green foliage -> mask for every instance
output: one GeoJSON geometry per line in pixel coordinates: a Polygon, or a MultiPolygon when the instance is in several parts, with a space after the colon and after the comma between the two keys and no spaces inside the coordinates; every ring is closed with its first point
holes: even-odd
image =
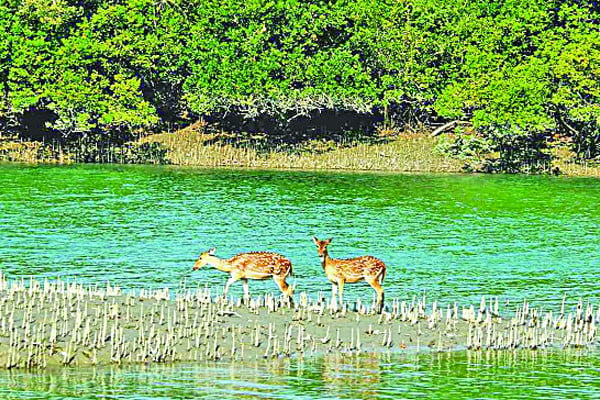
{"type": "Polygon", "coordinates": [[[439,146],[445,153],[449,154],[462,161],[464,170],[472,172],[479,172],[494,173],[501,172],[516,173],[520,172],[531,173],[555,173],[560,171],[552,168],[552,158],[553,148],[544,135],[524,135],[516,133],[506,133],[506,130],[501,130],[486,128],[485,132],[457,131],[456,136],[448,137],[439,146]]]}
{"type": "MultiPolygon", "coordinates": [[[[596,2],[580,0],[523,0],[482,1],[382,0],[329,1],[313,0],[203,0],[0,0],[0,130],[22,125],[25,114],[51,110],[57,118],[46,121],[47,127],[67,138],[130,135],[186,123],[201,116],[237,112],[249,118],[265,115],[284,121],[322,109],[382,113],[398,126],[457,120],[468,121],[479,139],[489,144],[491,152],[501,152],[501,158],[529,161],[530,153],[511,148],[544,142],[554,135],[572,138],[569,142],[579,158],[595,158],[600,154],[600,11],[596,2]]],[[[467,132],[455,148],[465,148],[464,143],[472,143],[467,132]]]]}

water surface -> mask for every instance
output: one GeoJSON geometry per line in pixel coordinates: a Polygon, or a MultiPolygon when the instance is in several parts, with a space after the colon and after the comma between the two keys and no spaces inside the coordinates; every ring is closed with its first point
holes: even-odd
{"type": "MultiPolygon", "coordinates": [[[[373,254],[388,263],[388,273],[385,282],[387,297],[409,298],[424,293],[443,302],[478,302],[482,295],[498,296],[510,307],[526,298],[546,308],[557,308],[565,291],[569,294],[568,307],[572,307],[580,296],[597,303],[600,293],[600,180],[579,178],[473,175],[420,175],[209,169],[139,166],[29,166],[0,164],[0,269],[10,277],[30,276],[69,279],[103,286],[107,280],[126,288],[177,286],[185,274],[189,285],[209,285],[219,292],[227,276],[211,268],[191,273],[192,264],[200,252],[217,245],[219,255],[230,256],[240,251],[269,250],[285,254],[293,261],[297,288],[313,294],[328,289],[311,237],[334,237],[329,249],[334,258],[373,254]]],[[[0,398],[15,399],[113,398],[117,399],[226,398],[348,398],[371,399],[402,398],[598,398],[600,355],[596,352],[529,352],[472,353],[463,351],[455,353],[331,358],[252,363],[82,368],[40,372],[0,371],[0,398]]],[[[371,296],[372,291],[364,284],[346,286],[346,299],[371,296]]],[[[254,294],[275,290],[273,282],[250,282],[254,294]]],[[[242,285],[233,285],[232,294],[240,295],[242,285]]]]}
{"type": "MultiPolygon", "coordinates": [[[[600,179],[525,176],[457,175],[420,175],[207,169],[143,166],[69,166],[65,167],[0,165],[0,268],[10,276],[26,275],[76,278],[80,281],[103,284],[106,278],[124,287],[177,287],[182,276],[188,274],[188,285],[207,284],[219,289],[227,278],[214,268],[191,273],[191,266],[200,252],[216,245],[218,255],[226,257],[242,251],[269,250],[283,253],[293,261],[298,290],[329,290],[310,236],[334,237],[329,251],[334,258],[372,254],[387,262],[388,272],[385,283],[388,296],[407,297],[426,291],[442,301],[478,301],[481,295],[496,295],[505,300],[532,299],[555,307],[566,291],[573,297],[599,298],[600,243],[600,179]]],[[[372,291],[364,284],[346,286],[346,298],[371,296],[372,291]]],[[[273,282],[251,282],[253,293],[275,290],[273,282]]],[[[234,295],[242,292],[239,284],[234,286],[234,295]]]]}
{"type": "Polygon", "coordinates": [[[166,399],[199,398],[222,399],[226,398],[281,399],[413,399],[420,398],[443,399],[521,399],[532,398],[555,399],[587,399],[598,398],[597,390],[600,384],[600,355],[583,351],[554,352],[536,351],[516,352],[465,352],[391,356],[383,354],[351,358],[329,357],[306,360],[291,360],[259,361],[255,363],[179,365],[166,366],[160,365],[125,367],[67,368],[56,371],[35,372],[17,371],[0,371],[0,397],[8,399],[29,399],[36,398],[59,399],[166,399]]]}

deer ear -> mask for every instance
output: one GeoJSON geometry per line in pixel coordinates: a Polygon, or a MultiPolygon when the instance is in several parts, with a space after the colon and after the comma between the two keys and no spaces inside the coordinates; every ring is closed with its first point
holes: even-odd
{"type": "Polygon", "coordinates": [[[317,237],[315,236],[312,237],[314,243],[318,245],[318,241],[319,241],[317,237]]]}
{"type": "Polygon", "coordinates": [[[326,243],[327,244],[331,243],[332,239],[333,238],[329,238],[325,241],[326,243]]]}
{"type": "Polygon", "coordinates": [[[214,255],[216,251],[216,247],[212,247],[212,248],[208,250],[208,255],[213,256],[214,256],[214,255]]]}

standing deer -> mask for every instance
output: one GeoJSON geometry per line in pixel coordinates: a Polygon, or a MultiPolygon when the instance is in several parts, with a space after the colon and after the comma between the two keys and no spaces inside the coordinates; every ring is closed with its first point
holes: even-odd
{"type": "Polygon", "coordinates": [[[363,256],[347,259],[334,259],[330,257],[328,252],[327,247],[331,242],[332,238],[322,241],[313,236],[313,240],[317,247],[318,254],[327,277],[332,284],[332,304],[336,304],[336,293],[339,287],[339,293],[340,303],[343,303],[343,291],[345,283],[354,283],[364,279],[377,292],[377,307],[378,313],[382,313],[384,300],[384,290],[382,285],[386,272],[386,265],[380,260],[372,256],[363,256]]]}
{"type": "Polygon", "coordinates": [[[214,247],[202,253],[194,264],[193,270],[197,270],[206,265],[211,265],[221,271],[229,273],[230,277],[227,281],[223,292],[223,296],[227,296],[229,286],[238,280],[242,280],[245,300],[249,299],[248,279],[252,279],[263,280],[272,277],[284,295],[293,303],[293,297],[294,287],[287,284],[286,278],[292,275],[292,265],[289,259],[279,254],[270,252],[258,252],[240,253],[228,259],[222,259],[214,255],[217,248],[214,247]]]}

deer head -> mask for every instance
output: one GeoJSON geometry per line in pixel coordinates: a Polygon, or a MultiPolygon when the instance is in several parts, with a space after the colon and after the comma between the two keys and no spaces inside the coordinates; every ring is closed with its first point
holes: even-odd
{"type": "Polygon", "coordinates": [[[215,246],[207,251],[201,253],[201,254],[194,264],[193,270],[197,270],[208,264],[212,261],[212,256],[213,258],[216,251],[216,250],[215,246]]]}
{"type": "Polygon", "coordinates": [[[322,241],[317,238],[317,237],[313,236],[313,241],[317,247],[317,251],[320,259],[323,263],[328,255],[327,248],[327,246],[331,243],[332,239],[332,238],[327,239],[322,241]]]}

